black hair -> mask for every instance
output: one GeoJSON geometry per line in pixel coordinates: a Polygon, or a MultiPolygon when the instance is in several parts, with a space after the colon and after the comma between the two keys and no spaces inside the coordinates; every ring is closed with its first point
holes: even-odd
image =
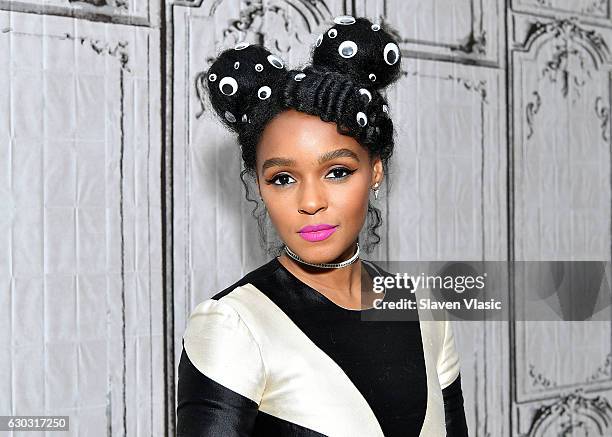
{"type": "MultiPolygon", "coordinates": [[[[392,29],[385,24],[373,23],[366,18],[354,18],[350,16],[339,16],[334,19],[334,24],[319,36],[311,52],[311,63],[300,69],[288,70],[283,60],[263,46],[244,42],[219,54],[204,77],[208,87],[208,94],[213,107],[225,125],[237,134],[244,166],[240,176],[246,191],[246,199],[256,204],[251,214],[257,219],[262,242],[267,245],[264,229],[265,211],[257,212],[259,201],[251,198],[245,176],[256,177],[256,148],[265,127],[277,114],[289,109],[319,116],[323,121],[336,123],[338,132],[352,137],[368,150],[369,157],[380,157],[386,175],[394,147],[394,130],[387,103],[381,91],[400,77],[401,53],[392,29]]],[[[367,253],[381,241],[376,229],[382,224],[381,210],[368,203],[368,239],[364,248],[367,253]]],[[[282,246],[273,249],[278,253],[282,246]]]]}

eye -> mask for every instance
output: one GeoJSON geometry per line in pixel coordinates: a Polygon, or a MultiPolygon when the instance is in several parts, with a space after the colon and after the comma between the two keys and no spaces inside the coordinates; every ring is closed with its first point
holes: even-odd
{"type": "Polygon", "coordinates": [[[262,64],[259,63],[255,65],[255,70],[258,72],[264,71],[262,70],[264,69],[262,64]]]}
{"type": "Polygon", "coordinates": [[[274,185],[283,186],[290,184],[289,182],[286,182],[288,177],[288,179],[293,179],[292,177],[287,174],[279,174],[268,180],[266,181],[269,183],[274,185]],[[280,181],[284,181],[286,183],[276,183],[280,181]]]}
{"type": "Polygon", "coordinates": [[[334,18],[334,23],[338,24],[347,25],[354,24],[356,21],[354,17],[347,15],[342,15],[344,16],[339,16],[334,18]]]}
{"type": "Polygon", "coordinates": [[[328,36],[333,39],[334,38],[336,38],[337,34],[337,30],[333,28],[328,31],[328,36]]]}
{"type": "Polygon", "coordinates": [[[366,96],[367,101],[368,103],[372,100],[372,96],[370,92],[366,89],[364,88],[360,88],[359,91],[360,95],[365,96],[366,96]]]}
{"type": "Polygon", "coordinates": [[[357,52],[358,49],[356,43],[348,40],[341,43],[338,49],[339,54],[344,58],[350,58],[354,56],[357,52]]]}
{"type": "Polygon", "coordinates": [[[240,63],[241,62],[237,61],[234,63],[234,69],[238,69],[240,65],[240,63]]]}
{"type": "Polygon", "coordinates": [[[380,25],[378,24],[372,24],[371,29],[374,31],[379,31],[380,29],[380,25]]]}
{"type": "Polygon", "coordinates": [[[338,168],[333,168],[328,175],[333,173],[336,177],[331,178],[327,177],[325,178],[328,179],[343,179],[347,177],[356,171],[357,170],[351,170],[347,168],[343,167],[336,167],[338,168]]]}
{"type": "Polygon", "coordinates": [[[264,100],[268,99],[269,98],[271,94],[271,90],[269,86],[262,86],[258,91],[258,95],[259,99],[264,100]]]}
{"type": "Polygon", "coordinates": [[[384,51],[384,58],[385,62],[389,65],[393,65],[398,61],[400,56],[399,53],[399,47],[394,43],[389,43],[385,46],[384,51]]]}
{"type": "Polygon", "coordinates": [[[319,47],[321,44],[323,40],[323,34],[320,34],[316,41],[316,47],[319,47]]]}
{"type": "Polygon", "coordinates": [[[374,73],[370,73],[368,77],[369,77],[369,78],[372,82],[376,81],[376,75],[374,73]]]}
{"type": "Polygon", "coordinates": [[[273,54],[269,54],[271,55],[268,55],[267,59],[270,64],[276,68],[280,69],[284,69],[284,64],[282,60],[277,56],[273,54]]]}
{"type": "Polygon", "coordinates": [[[230,96],[236,93],[238,86],[237,82],[234,78],[226,76],[219,82],[219,88],[222,93],[227,96],[230,96]]]}
{"type": "Polygon", "coordinates": [[[214,73],[211,73],[208,77],[209,81],[213,82],[216,81],[217,77],[218,76],[214,73]]]}
{"type": "Polygon", "coordinates": [[[358,112],[356,118],[359,125],[359,126],[364,127],[366,126],[368,122],[366,114],[362,112],[358,112]]]}

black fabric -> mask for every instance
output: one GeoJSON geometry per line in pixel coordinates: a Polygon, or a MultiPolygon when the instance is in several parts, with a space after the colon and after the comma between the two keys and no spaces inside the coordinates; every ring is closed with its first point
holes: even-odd
{"type": "Polygon", "coordinates": [[[326,437],[325,435],[258,410],[258,405],[250,399],[243,396],[227,388],[202,374],[193,364],[183,347],[181,355],[178,372],[177,437],[262,437],[281,436],[304,437],[326,437]]]}
{"type": "MultiPolygon", "coordinates": [[[[212,298],[219,299],[241,285],[251,283],[277,305],[311,341],[337,363],[365,398],[375,415],[386,437],[398,437],[419,436],[426,413],[428,389],[419,321],[370,322],[361,320],[361,314],[372,310],[359,311],[342,308],[291,274],[275,257],[273,260],[250,273],[212,298]]],[[[251,436],[306,437],[323,435],[314,431],[258,411],[255,402],[228,389],[206,377],[195,368],[183,350],[179,367],[178,406],[178,437],[205,436],[251,436]]],[[[460,381],[459,377],[443,390],[447,436],[467,436],[460,381]]],[[[372,267],[364,262],[366,269],[373,275],[372,267]]]]}
{"type": "Polygon", "coordinates": [[[468,431],[464,407],[464,402],[462,394],[461,381],[461,375],[458,374],[457,378],[448,386],[442,390],[444,402],[446,430],[448,437],[468,437],[468,431]]]}
{"type": "MultiPolygon", "coordinates": [[[[369,322],[361,320],[361,314],[372,310],[355,311],[341,308],[323,295],[298,279],[283,266],[278,259],[274,258],[248,278],[249,282],[259,289],[283,311],[309,339],[338,364],[365,398],[378,420],[386,437],[400,437],[418,436],[425,417],[428,389],[419,321],[389,322],[369,322]]],[[[363,262],[366,269],[372,274],[372,268],[363,262]]]]}
{"type": "Polygon", "coordinates": [[[180,359],[178,371],[177,437],[247,437],[252,435],[258,410],[258,406],[254,401],[231,390],[202,374],[193,364],[183,348],[180,359]]]}
{"type": "Polygon", "coordinates": [[[282,437],[286,436],[297,437],[329,437],[310,429],[288,421],[284,420],[261,411],[260,411],[257,416],[255,425],[252,437],[282,437]]]}

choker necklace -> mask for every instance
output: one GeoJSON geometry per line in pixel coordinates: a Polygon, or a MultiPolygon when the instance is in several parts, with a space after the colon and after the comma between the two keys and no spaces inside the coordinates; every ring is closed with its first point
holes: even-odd
{"type": "Polygon", "coordinates": [[[347,260],[343,261],[339,263],[319,263],[321,264],[311,263],[307,262],[299,257],[299,256],[289,249],[290,248],[285,244],[285,252],[293,259],[299,262],[310,266],[324,268],[339,268],[344,267],[353,263],[358,259],[360,250],[359,249],[359,245],[357,242],[357,248],[355,253],[352,257],[347,260]]]}

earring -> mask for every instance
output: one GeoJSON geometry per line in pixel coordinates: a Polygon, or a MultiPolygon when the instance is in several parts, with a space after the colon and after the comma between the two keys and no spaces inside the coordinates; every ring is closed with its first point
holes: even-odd
{"type": "Polygon", "coordinates": [[[376,201],[378,198],[378,194],[379,190],[378,188],[379,184],[378,182],[373,186],[375,199],[376,201]]]}

